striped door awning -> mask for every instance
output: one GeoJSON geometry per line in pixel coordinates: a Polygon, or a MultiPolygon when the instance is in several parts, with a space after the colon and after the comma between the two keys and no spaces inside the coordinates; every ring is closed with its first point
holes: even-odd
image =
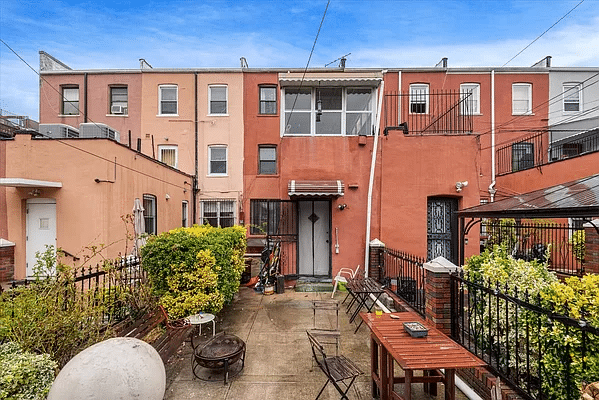
{"type": "Polygon", "coordinates": [[[290,180],[288,186],[288,193],[290,197],[295,196],[311,196],[334,197],[344,196],[344,184],[342,180],[290,180]]]}

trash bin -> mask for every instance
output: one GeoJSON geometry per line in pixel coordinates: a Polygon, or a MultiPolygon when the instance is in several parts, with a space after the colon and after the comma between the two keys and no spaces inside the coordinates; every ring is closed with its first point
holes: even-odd
{"type": "Polygon", "coordinates": [[[282,275],[277,275],[276,278],[276,293],[279,294],[283,294],[284,292],[284,276],[282,275]]]}

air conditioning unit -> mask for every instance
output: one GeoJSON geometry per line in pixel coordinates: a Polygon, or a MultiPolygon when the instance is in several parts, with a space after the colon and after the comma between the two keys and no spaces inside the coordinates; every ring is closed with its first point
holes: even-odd
{"type": "Polygon", "coordinates": [[[65,124],[39,124],[39,131],[43,136],[53,138],[77,138],[81,135],[79,129],[73,127],[65,124]]]}
{"type": "Polygon", "coordinates": [[[106,138],[114,140],[118,142],[120,141],[120,133],[109,126],[104,124],[98,123],[81,123],[79,127],[80,135],[81,138],[106,138]]]}
{"type": "Polygon", "coordinates": [[[124,114],[126,109],[126,108],[121,105],[112,105],[111,108],[111,114],[124,114]]]}

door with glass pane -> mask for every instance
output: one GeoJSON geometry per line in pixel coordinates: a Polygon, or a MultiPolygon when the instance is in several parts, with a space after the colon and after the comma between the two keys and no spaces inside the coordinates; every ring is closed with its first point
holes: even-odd
{"type": "Polygon", "coordinates": [[[298,204],[299,221],[298,244],[298,275],[319,277],[330,276],[331,253],[330,244],[330,201],[300,201],[298,204]]]}
{"type": "Polygon", "coordinates": [[[453,263],[457,263],[457,231],[458,221],[457,216],[458,200],[454,198],[434,197],[429,197],[427,207],[427,259],[431,260],[437,257],[442,256],[453,263]]]}

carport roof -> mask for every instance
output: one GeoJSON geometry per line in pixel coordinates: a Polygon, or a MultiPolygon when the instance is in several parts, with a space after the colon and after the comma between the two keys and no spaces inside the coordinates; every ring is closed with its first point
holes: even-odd
{"type": "Polygon", "coordinates": [[[458,212],[458,217],[483,218],[561,218],[584,217],[599,217],[599,173],[588,177],[519,195],[486,204],[465,209],[458,212]]]}

